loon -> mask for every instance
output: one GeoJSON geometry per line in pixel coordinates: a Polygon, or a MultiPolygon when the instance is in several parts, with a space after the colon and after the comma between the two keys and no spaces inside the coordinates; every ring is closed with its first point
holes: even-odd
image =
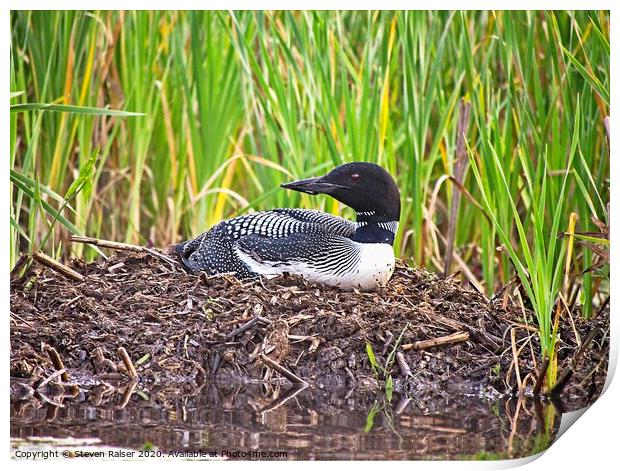
{"type": "Polygon", "coordinates": [[[372,163],[353,162],[336,167],[326,175],[282,184],[280,187],[313,195],[326,194],[357,211],[357,218],[355,222],[317,210],[286,208],[255,212],[222,221],[192,240],[182,242],[174,247],[184,266],[193,271],[204,271],[211,275],[232,272],[238,278],[276,275],[286,273],[301,275],[305,279],[349,290],[373,291],[386,285],[392,275],[395,265],[393,244],[400,217],[400,193],[395,181],[385,169],[372,163]]]}

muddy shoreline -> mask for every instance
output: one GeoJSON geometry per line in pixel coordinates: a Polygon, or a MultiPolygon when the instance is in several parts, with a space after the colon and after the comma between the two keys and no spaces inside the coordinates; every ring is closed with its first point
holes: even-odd
{"type": "MultiPolygon", "coordinates": [[[[185,392],[210,382],[218,384],[288,384],[297,378],[308,383],[309,388],[340,396],[385,394],[386,381],[391,375],[394,391],[417,400],[439,400],[458,393],[494,397],[517,393],[517,384],[523,384],[522,393],[531,395],[541,364],[534,316],[504,297],[490,300],[455,279],[444,279],[400,262],[387,288],[377,293],[344,292],[289,276],[240,282],[232,277],[188,274],[177,265],[148,254],[117,253],[109,259],[87,264],[76,259],[69,266],[84,277],[80,282],[35,262],[24,278],[11,281],[11,375],[16,381],[11,394],[23,396],[50,389],[92,388],[111,383],[133,380],[146,389],[172,385],[185,392]],[[59,372],[55,351],[66,371],[59,372]],[[376,360],[370,362],[369,345],[376,360]]],[[[559,374],[571,370],[561,394],[569,409],[578,409],[596,400],[605,381],[609,341],[609,309],[588,322],[578,316],[560,321],[559,374]]]]}

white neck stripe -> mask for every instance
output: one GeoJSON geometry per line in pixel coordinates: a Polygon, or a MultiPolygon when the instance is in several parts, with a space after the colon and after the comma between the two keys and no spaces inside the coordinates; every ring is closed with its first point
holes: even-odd
{"type": "MultiPolygon", "coordinates": [[[[397,221],[389,221],[387,222],[380,222],[376,224],[381,228],[389,231],[396,235],[399,226],[399,222],[397,221]]],[[[362,227],[367,226],[369,223],[366,221],[357,221],[359,222],[355,222],[356,229],[362,227]]]]}

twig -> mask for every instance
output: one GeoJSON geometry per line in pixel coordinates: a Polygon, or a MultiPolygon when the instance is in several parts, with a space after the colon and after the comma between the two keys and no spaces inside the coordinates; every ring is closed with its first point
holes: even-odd
{"type": "Polygon", "coordinates": [[[567,367],[560,376],[551,390],[548,394],[548,396],[553,397],[559,397],[566,386],[572,377],[574,371],[569,367],[567,367]]]}
{"type": "Polygon", "coordinates": [[[260,319],[260,317],[256,316],[236,329],[233,330],[225,336],[225,339],[231,339],[253,327],[260,319]]]}
{"type": "Polygon", "coordinates": [[[516,344],[516,329],[511,327],[511,342],[513,357],[513,361],[518,388],[520,396],[523,392],[522,386],[523,387],[519,369],[518,358],[518,354],[516,344]]]}
{"type": "Polygon", "coordinates": [[[129,376],[134,379],[139,378],[136,370],[129,355],[124,347],[118,347],[117,352],[121,358],[129,376]]]}
{"type": "Polygon", "coordinates": [[[281,399],[276,400],[269,404],[264,408],[259,410],[259,413],[262,414],[273,411],[283,405],[287,402],[292,399],[308,387],[308,383],[302,384],[298,387],[294,387],[288,391],[286,393],[281,399]]]}
{"type": "MultiPolygon", "coordinates": [[[[487,299],[483,288],[468,266],[458,254],[453,249],[452,254],[455,261],[461,269],[463,274],[474,287],[477,292],[482,295],[485,300],[487,299]]],[[[446,238],[435,224],[430,220],[425,220],[425,222],[440,240],[441,240],[444,245],[447,243],[446,238]]],[[[433,258],[433,263],[436,265],[438,269],[441,269],[440,263],[433,258]]],[[[475,206],[479,204],[473,200],[475,206]]],[[[469,197],[468,193],[463,193],[469,197]]],[[[453,176],[448,178],[452,180],[453,176]]],[[[481,213],[486,216],[486,213],[481,213]]],[[[436,189],[438,190],[436,184],[436,189]]]]}
{"type": "Polygon", "coordinates": [[[69,375],[65,368],[65,367],[59,354],[54,347],[48,346],[46,350],[51,360],[53,365],[56,370],[66,370],[61,374],[61,378],[63,382],[69,382],[69,375]]]}
{"type": "Polygon", "coordinates": [[[84,276],[79,273],[55,260],[41,252],[38,252],[32,255],[35,260],[51,269],[56,271],[67,277],[76,281],[84,281],[84,276]]]}
{"type": "Polygon", "coordinates": [[[446,317],[439,315],[435,315],[434,320],[441,324],[456,330],[460,330],[464,329],[464,325],[462,322],[446,317]]]}
{"type": "Polygon", "coordinates": [[[514,415],[511,420],[509,419],[511,423],[511,431],[509,435],[508,442],[508,453],[510,458],[514,457],[514,439],[516,435],[517,431],[517,427],[519,418],[519,413],[523,403],[522,398],[518,399],[518,400],[514,415]]]}
{"type": "Polygon", "coordinates": [[[297,384],[308,385],[308,382],[293,373],[268,357],[262,353],[258,355],[263,363],[270,367],[274,370],[280,373],[292,382],[297,384]]]}
{"type": "Polygon", "coordinates": [[[403,351],[414,350],[423,350],[438,346],[462,342],[468,340],[471,335],[467,332],[458,332],[453,334],[452,334],[427,340],[417,341],[409,344],[405,344],[401,347],[403,351]]]}
{"type": "Polygon", "coordinates": [[[596,316],[594,317],[598,317],[605,309],[609,304],[610,300],[610,296],[607,296],[606,300],[602,303],[597,311],[596,316]]]}
{"type": "Polygon", "coordinates": [[[403,395],[394,410],[395,415],[399,415],[404,411],[411,401],[411,399],[405,395],[403,395]]]}
{"type": "Polygon", "coordinates": [[[121,401],[118,407],[118,409],[123,409],[128,403],[135,390],[137,383],[136,381],[131,381],[128,385],[126,389],[124,390],[121,401]]]}
{"type": "Polygon", "coordinates": [[[512,326],[521,328],[530,332],[537,333],[540,331],[536,328],[532,326],[525,324],[517,322],[513,322],[511,321],[510,323],[512,326]]]}
{"type": "Polygon", "coordinates": [[[501,350],[500,344],[502,340],[498,338],[487,332],[482,331],[466,325],[465,324],[464,329],[471,335],[472,339],[476,341],[487,348],[492,352],[496,354],[501,350]]]}
{"type": "Polygon", "coordinates": [[[211,363],[210,371],[210,375],[214,378],[219,369],[221,362],[221,355],[218,353],[216,353],[211,363]]]}
{"type": "Polygon", "coordinates": [[[136,252],[144,252],[145,247],[113,241],[111,241],[89,237],[73,235],[70,235],[69,239],[73,242],[80,243],[95,245],[101,247],[108,248],[116,250],[131,251],[136,252]]]}
{"type": "Polygon", "coordinates": [[[600,328],[596,327],[588,335],[579,349],[576,354],[564,364],[562,373],[551,390],[548,395],[552,397],[556,397],[560,395],[573,374],[573,369],[581,356],[589,345],[600,332],[600,328]]]}
{"type": "Polygon", "coordinates": [[[45,402],[55,407],[51,408],[48,412],[46,420],[50,420],[52,423],[55,418],[57,413],[57,409],[66,407],[61,402],[55,401],[40,391],[37,391],[37,396],[45,402]]]}
{"type": "Polygon", "coordinates": [[[542,363],[541,367],[538,373],[536,381],[534,386],[533,393],[534,397],[539,396],[543,383],[550,361],[549,356],[545,356],[542,363]]]}
{"type": "MultiPolygon", "coordinates": [[[[467,130],[468,130],[471,104],[461,100],[457,125],[457,133],[456,148],[454,168],[454,177],[459,184],[462,184],[465,171],[469,163],[467,156],[465,143],[467,130]]],[[[451,204],[444,269],[444,276],[448,275],[452,261],[453,249],[458,211],[461,195],[459,191],[453,191],[451,204]]]]}
{"type": "Polygon", "coordinates": [[[475,341],[484,346],[494,353],[496,353],[501,349],[500,344],[502,340],[489,334],[456,320],[439,315],[435,315],[434,320],[453,329],[466,331],[471,337],[475,341]]]}
{"type": "Polygon", "coordinates": [[[404,376],[408,377],[413,376],[411,369],[407,363],[402,352],[397,352],[396,355],[396,359],[400,369],[404,376]]]}
{"type": "MultiPolygon", "coordinates": [[[[22,322],[32,329],[35,329],[35,327],[29,322],[18,315],[12,311],[10,311],[10,317],[14,317],[22,322]]],[[[16,325],[17,325],[17,322],[13,321],[16,325]]]]}
{"type": "Polygon", "coordinates": [[[168,263],[173,266],[177,266],[178,264],[175,260],[160,253],[153,249],[146,247],[144,247],[144,252],[149,254],[154,257],[162,260],[167,262],[168,263]]]}
{"type": "Polygon", "coordinates": [[[178,265],[173,259],[162,254],[150,248],[131,244],[129,244],[83,236],[71,235],[69,239],[73,242],[88,244],[115,250],[126,251],[141,253],[146,253],[165,261],[173,265],[178,265]]]}
{"type": "Polygon", "coordinates": [[[384,355],[385,355],[386,351],[394,336],[391,331],[387,331],[386,336],[387,337],[384,343],[381,354],[384,355]]]}
{"type": "Polygon", "coordinates": [[[65,367],[61,369],[56,371],[49,376],[45,379],[39,384],[37,385],[35,389],[40,389],[51,381],[62,375],[66,372],[66,371],[65,367]]]}

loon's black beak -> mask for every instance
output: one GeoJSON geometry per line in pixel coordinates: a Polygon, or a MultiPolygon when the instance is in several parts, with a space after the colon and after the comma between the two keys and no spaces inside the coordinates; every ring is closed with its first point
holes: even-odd
{"type": "Polygon", "coordinates": [[[329,182],[324,180],[325,177],[315,177],[313,178],[305,179],[283,184],[281,184],[281,188],[289,189],[313,195],[320,194],[332,194],[336,190],[346,188],[345,186],[329,182]]]}

